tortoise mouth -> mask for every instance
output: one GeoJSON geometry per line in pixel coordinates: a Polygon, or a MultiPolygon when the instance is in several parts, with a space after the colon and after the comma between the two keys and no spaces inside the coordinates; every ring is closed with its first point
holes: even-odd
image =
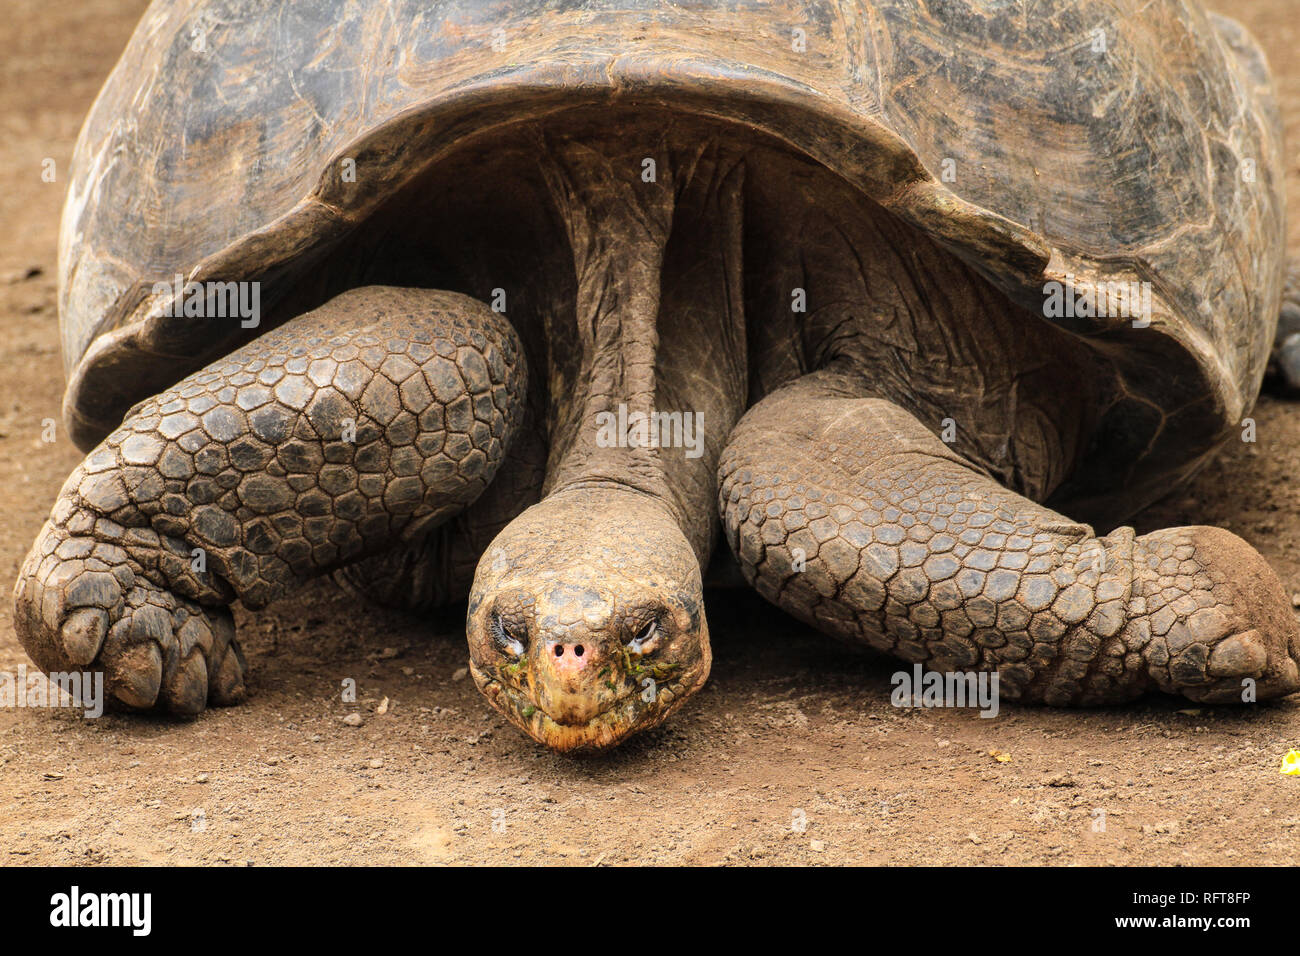
{"type": "Polygon", "coordinates": [[[517,727],[534,740],[557,752],[570,753],[602,750],[618,745],[632,735],[659,725],[678,709],[692,690],[682,683],[668,683],[659,687],[656,703],[652,706],[644,704],[639,691],[634,690],[615,698],[584,723],[570,723],[567,719],[557,719],[527,696],[505,682],[486,673],[471,660],[470,672],[481,693],[517,727]]]}

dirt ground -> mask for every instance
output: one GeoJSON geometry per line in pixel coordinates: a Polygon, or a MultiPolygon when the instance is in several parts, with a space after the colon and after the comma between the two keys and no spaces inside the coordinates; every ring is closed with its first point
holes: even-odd
{"type": "MultiPolygon", "coordinates": [[[[712,594],[709,609],[716,658],[709,686],[667,726],[606,756],[578,759],[553,756],[527,741],[490,710],[467,677],[462,625],[454,611],[431,622],[360,606],[324,581],[258,615],[236,615],[252,668],[250,702],[187,722],[113,716],[88,721],[69,711],[0,709],[0,864],[601,863],[1294,864],[1300,839],[1300,778],[1279,775],[1281,754],[1300,745],[1300,698],[1241,710],[1160,699],[1121,708],[1071,712],[1008,705],[991,721],[965,710],[901,710],[889,706],[891,663],[856,656],[784,618],[749,594],[712,594]],[[340,681],[357,681],[357,704],[340,701],[340,681]]],[[[68,161],[81,120],[145,5],[143,0],[6,0],[0,31],[0,366],[0,670],[14,672],[26,659],[14,636],[9,593],[23,557],[79,453],[67,438],[42,443],[42,420],[59,418],[62,386],[55,302],[56,236],[68,161]],[[41,182],[44,159],[56,162],[57,183],[41,182]]],[[[1135,519],[1140,532],[1172,524],[1219,523],[1257,545],[1293,592],[1300,589],[1300,407],[1265,398],[1257,407],[1258,443],[1232,446],[1197,482],[1135,519]]],[[[1291,209],[1300,211],[1300,9],[1293,0],[1221,1],[1262,39],[1277,74],[1288,133],[1287,178],[1291,209]]],[[[1292,212],[1289,247],[1300,252],[1300,213],[1292,212]]]]}

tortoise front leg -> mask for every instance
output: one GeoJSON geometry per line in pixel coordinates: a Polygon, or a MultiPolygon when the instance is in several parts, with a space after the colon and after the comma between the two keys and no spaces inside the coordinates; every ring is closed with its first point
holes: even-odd
{"type": "Polygon", "coordinates": [[[533,416],[526,414],[492,483],[472,505],[422,538],[343,566],[334,577],[342,588],[378,605],[420,614],[467,598],[478,562],[494,538],[513,520],[539,500],[545,477],[547,449],[542,428],[533,416]]]}
{"type": "Polygon", "coordinates": [[[1112,703],[1131,699],[1154,687],[1202,701],[1241,701],[1245,679],[1254,679],[1259,700],[1299,689],[1300,630],[1278,579],[1254,549],[1228,531],[1211,527],[1170,528],[1139,537],[1128,527],[1099,538],[1088,528],[1009,491],[966,462],[899,406],[867,395],[865,383],[850,373],[828,369],[805,376],[760,401],[736,426],[720,465],[720,502],[725,531],[747,577],[766,598],[811,625],[938,671],[995,670],[1008,697],[1059,705],[1112,703]]]}
{"type": "Polygon", "coordinates": [[[139,406],[69,477],[17,580],[15,627],[32,659],[46,672],[102,669],[110,695],[129,708],[161,707],[186,715],[240,698],[244,666],[227,605],[237,598],[259,608],[312,577],[405,541],[413,541],[473,502],[491,482],[522,416],[526,373],[519,341],[508,324],[480,302],[448,292],[372,287],[351,291],[261,337],[139,406]]]}

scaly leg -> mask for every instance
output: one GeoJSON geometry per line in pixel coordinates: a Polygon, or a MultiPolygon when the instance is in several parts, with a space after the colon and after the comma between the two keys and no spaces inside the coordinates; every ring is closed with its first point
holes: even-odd
{"type": "Polygon", "coordinates": [[[1154,688],[1202,701],[1241,701],[1245,679],[1254,680],[1259,700],[1299,689],[1300,630],[1278,579],[1257,552],[1232,533],[1213,527],[1174,527],[1138,537],[1127,527],[1097,538],[1092,530],[1006,489],[966,462],[900,407],[869,395],[866,383],[852,372],[829,368],[796,380],[763,399],[736,425],[720,464],[720,503],[725,532],[746,576],[766,598],[812,626],[939,671],[997,670],[1006,696],[1059,705],[1120,702],[1154,688]]]}
{"type": "Polygon", "coordinates": [[[491,482],[523,413],[526,371],[518,338],[501,316],[464,295],[426,290],[368,287],[350,291],[270,332],[141,405],[71,475],[17,578],[15,628],[30,656],[45,672],[102,669],[110,696],[130,708],[160,707],[186,715],[242,697],[244,668],[227,605],[237,598],[259,608],[312,577],[423,535],[473,502],[491,482]]]}
{"type": "Polygon", "coordinates": [[[526,415],[496,476],[482,496],[460,514],[436,528],[422,538],[342,567],[334,578],[345,589],[379,605],[414,612],[423,612],[464,599],[469,593],[477,564],[490,542],[523,511],[538,501],[545,477],[546,444],[533,415],[526,415]]]}

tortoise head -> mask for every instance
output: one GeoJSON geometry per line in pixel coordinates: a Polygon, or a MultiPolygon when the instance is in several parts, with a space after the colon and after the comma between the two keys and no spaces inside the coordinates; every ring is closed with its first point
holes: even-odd
{"type": "Polygon", "coordinates": [[[553,495],[520,515],[497,536],[479,563],[469,602],[467,629],[473,678],[492,704],[532,738],[558,751],[603,748],[662,721],[707,680],[712,656],[703,608],[701,575],[696,555],[666,508],[652,497],[626,490],[582,488],[553,495]]]}

